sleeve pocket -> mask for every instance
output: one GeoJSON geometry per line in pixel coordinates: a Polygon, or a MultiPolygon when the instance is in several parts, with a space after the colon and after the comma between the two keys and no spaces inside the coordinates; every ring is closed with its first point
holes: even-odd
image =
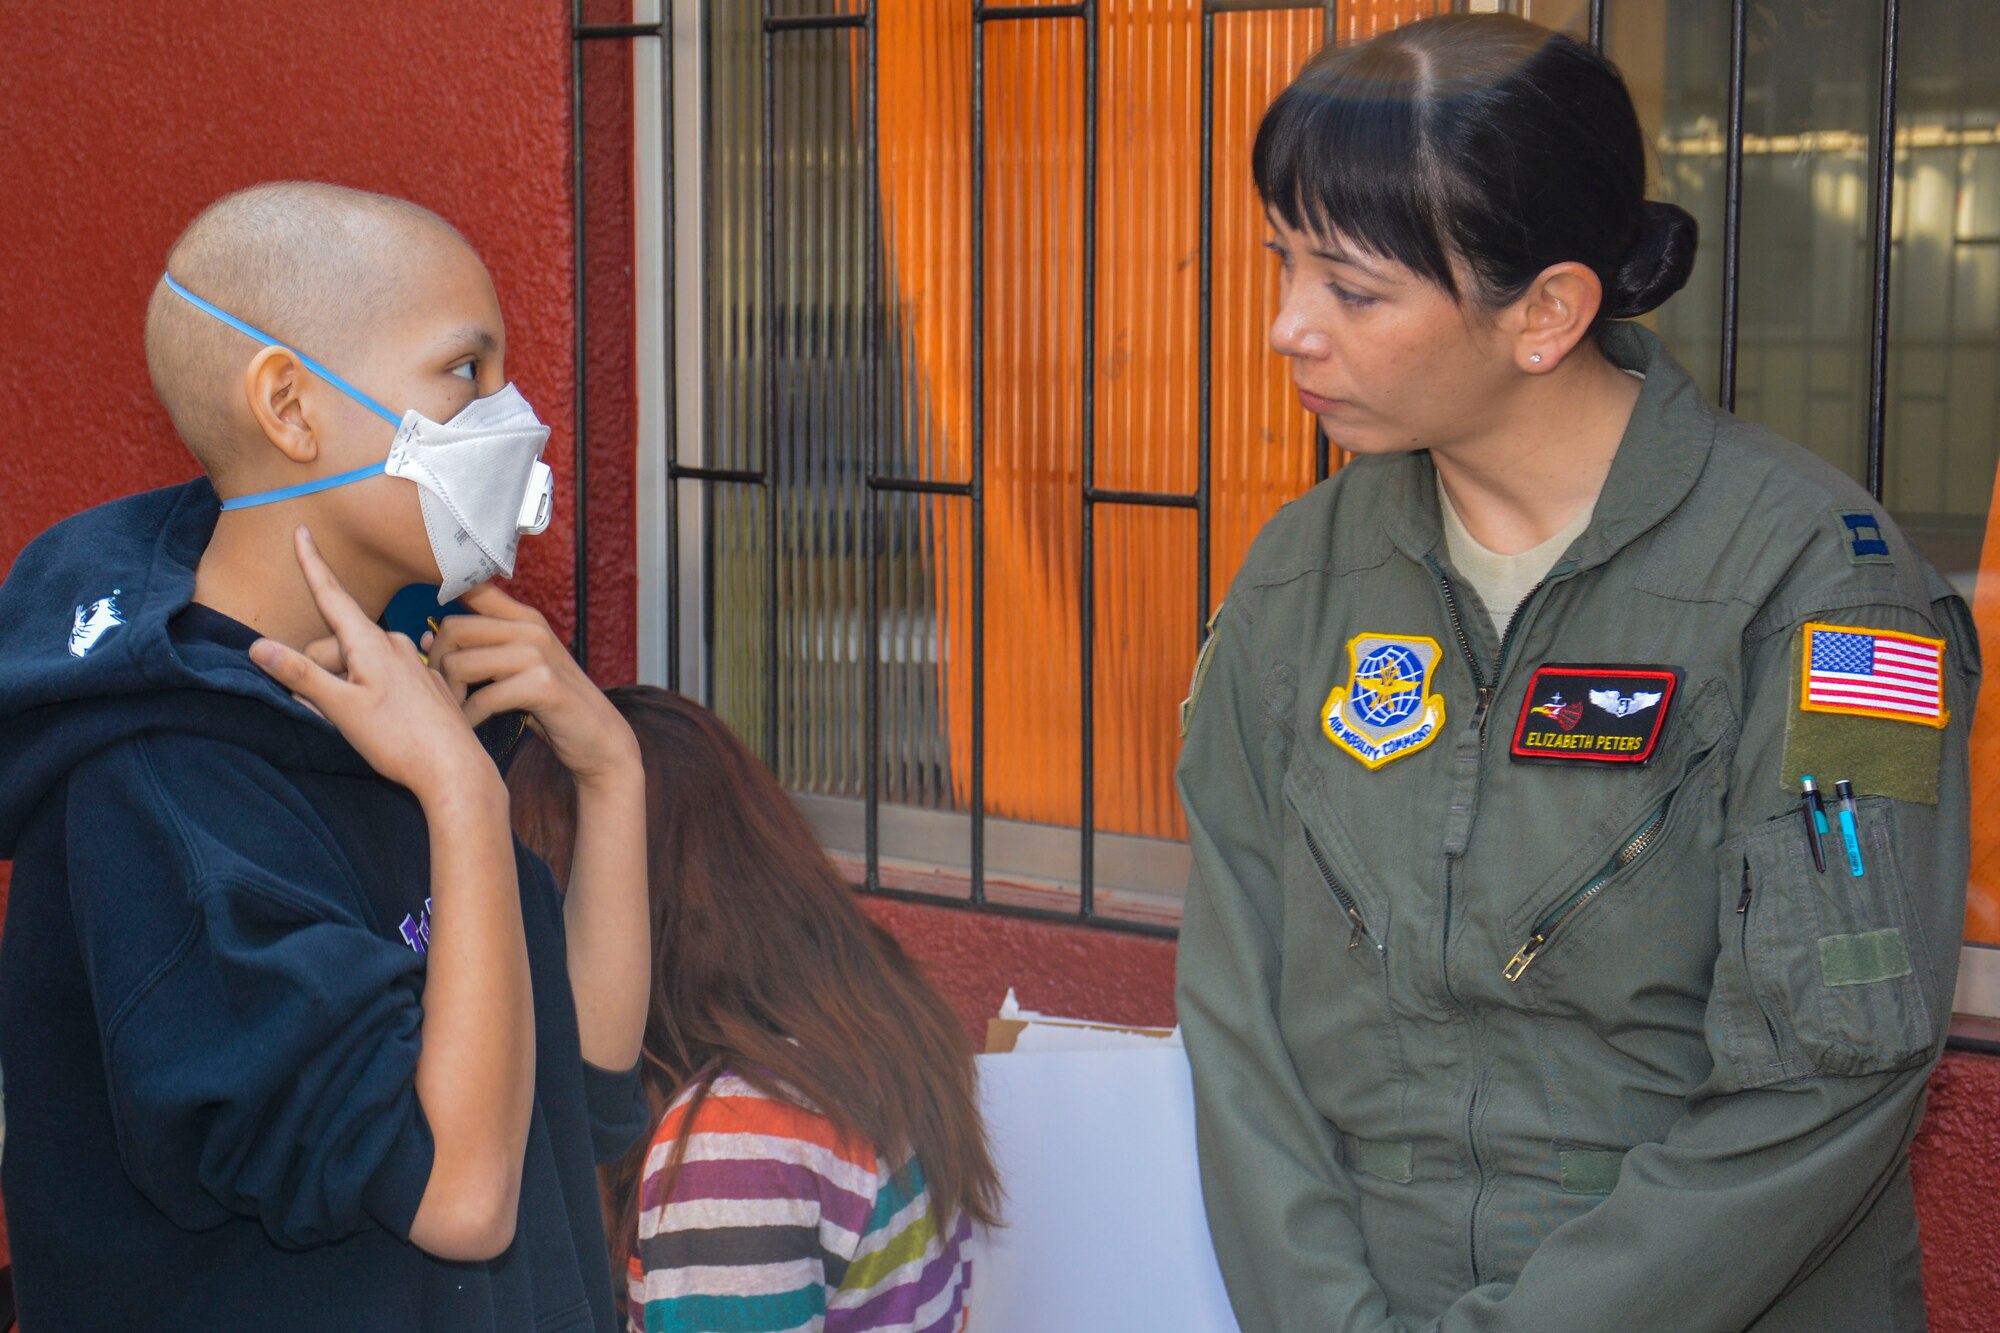
{"type": "Polygon", "coordinates": [[[1923,982],[1931,964],[1893,852],[1894,805],[1872,796],[1856,802],[1864,874],[1853,876],[1837,819],[1825,844],[1826,870],[1815,870],[1799,818],[1780,818],[1729,844],[1722,868],[1733,881],[1720,896],[1722,927],[1710,1028],[1738,1088],[1758,1087],[1816,1075],[1855,1076],[1902,1068],[1928,1057],[1935,1033],[1923,982]]]}

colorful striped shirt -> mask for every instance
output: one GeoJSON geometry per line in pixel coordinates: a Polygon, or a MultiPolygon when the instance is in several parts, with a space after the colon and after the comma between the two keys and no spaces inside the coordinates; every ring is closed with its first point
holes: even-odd
{"type": "Polygon", "coordinates": [[[650,1142],[642,1177],[637,1243],[628,1274],[630,1328],[640,1333],[964,1333],[970,1283],[970,1220],[962,1215],[944,1236],[919,1164],[912,1160],[904,1178],[873,1148],[840,1135],[826,1116],[766,1096],[738,1077],[724,1072],[698,1109],[671,1197],[663,1196],[664,1170],[687,1118],[692,1089],[672,1103],[650,1142]]]}

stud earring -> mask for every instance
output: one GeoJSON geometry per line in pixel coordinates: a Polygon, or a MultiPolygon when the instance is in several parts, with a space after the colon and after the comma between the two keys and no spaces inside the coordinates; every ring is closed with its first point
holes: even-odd
{"type": "Polygon", "coordinates": [[[1540,364],[1543,358],[1540,353],[1531,353],[1528,359],[1531,364],[1540,364]]]}

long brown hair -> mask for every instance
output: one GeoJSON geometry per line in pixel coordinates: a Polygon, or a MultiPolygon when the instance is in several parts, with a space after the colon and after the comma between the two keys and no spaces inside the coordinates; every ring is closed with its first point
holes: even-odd
{"type": "MultiPolygon", "coordinates": [[[[677,694],[645,685],[607,691],[638,737],[646,767],[650,912],[655,954],[641,1068],[654,1109],[655,1133],[669,1103],[692,1087],[699,1099],[725,1069],[781,1101],[805,1100],[844,1133],[871,1144],[889,1161],[908,1151],[920,1165],[945,1228],[961,1211],[982,1225],[996,1225],[1001,1191],[978,1109],[972,1060],[959,1021],[892,936],[864,915],[802,815],[777,781],[713,712],[677,694]]],[[[565,876],[575,840],[575,785],[545,744],[529,736],[509,771],[514,825],[525,842],[565,876]]],[[[639,1186],[651,1133],[606,1173],[617,1214],[612,1250],[621,1270],[636,1235],[639,1186]]],[[[686,1147],[685,1128],[666,1168],[669,1193],[686,1147]]]]}

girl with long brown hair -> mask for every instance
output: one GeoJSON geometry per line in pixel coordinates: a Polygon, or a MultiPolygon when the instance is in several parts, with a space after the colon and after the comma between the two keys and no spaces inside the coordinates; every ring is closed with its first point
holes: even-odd
{"type": "MultiPolygon", "coordinates": [[[[607,692],[639,738],[646,770],[653,979],[642,1066],[655,1114],[654,1132],[608,1172],[613,1252],[627,1269],[633,1329],[814,1329],[829,1333],[962,1329],[971,1270],[962,1254],[972,1226],[996,1224],[1000,1188],[977,1108],[973,1068],[962,1027],[895,940],[865,915],[778,782],[712,712],[670,691],[636,685],[607,692]]],[[[566,866],[575,829],[574,786],[544,745],[529,740],[509,772],[516,830],[552,866],[566,866]]]]}

